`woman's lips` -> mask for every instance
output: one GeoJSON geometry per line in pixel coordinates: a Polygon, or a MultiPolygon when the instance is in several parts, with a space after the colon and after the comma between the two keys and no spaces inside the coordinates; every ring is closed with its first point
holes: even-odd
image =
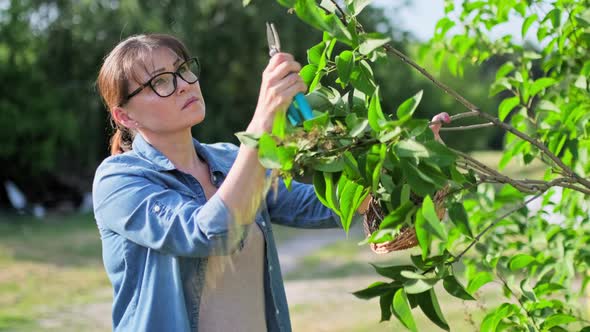
{"type": "Polygon", "coordinates": [[[189,99],[188,99],[182,108],[183,109],[187,108],[188,106],[197,101],[198,101],[198,98],[194,97],[193,97],[189,99]]]}

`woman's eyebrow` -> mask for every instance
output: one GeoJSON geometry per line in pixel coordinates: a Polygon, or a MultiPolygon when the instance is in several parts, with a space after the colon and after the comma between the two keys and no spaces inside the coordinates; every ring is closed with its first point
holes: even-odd
{"type": "MultiPolygon", "coordinates": [[[[165,68],[160,68],[151,72],[150,75],[153,75],[162,72],[166,70],[165,68]]],[[[177,58],[173,64],[173,67],[177,67],[177,66],[182,60],[181,58],[177,58]]]]}

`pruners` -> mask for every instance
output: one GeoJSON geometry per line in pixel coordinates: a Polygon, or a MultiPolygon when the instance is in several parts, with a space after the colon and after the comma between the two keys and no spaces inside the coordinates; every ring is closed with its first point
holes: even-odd
{"type": "MultiPolygon", "coordinates": [[[[302,93],[297,93],[294,98],[295,99],[291,104],[288,109],[287,116],[292,125],[296,126],[306,120],[313,118],[311,108],[302,93]]],[[[273,23],[266,22],[267,30],[267,38],[269,49],[269,56],[272,57],[277,53],[281,52],[281,46],[279,36],[273,23]]]]}

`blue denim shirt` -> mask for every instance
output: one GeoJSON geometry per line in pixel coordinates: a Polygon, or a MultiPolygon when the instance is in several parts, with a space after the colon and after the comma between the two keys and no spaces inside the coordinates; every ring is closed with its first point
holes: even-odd
{"type": "MultiPolygon", "coordinates": [[[[202,187],[194,177],[176,169],[170,160],[148,143],[138,134],[134,140],[132,151],[105,159],[97,169],[93,185],[94,213],[102,241],[104,265],[114,289],[112,317],[114,331],[196,331],[198,325],[199,303],[204,284],[207,257],[213,254],[227,254],[240,248],[240,241],[229,241],[228,229],[234,226],[233,216],[217,193],[207,200],[202,187]]],[[[291,331],[288,309],[271,223],[307,228],[319,228],[340,227],[339,218],[317,200],[312,186],[294,182],[290,192],[281,181],[276,201],[271,191],[258,211],[255,220],[262,230],[266,244],[264,262],[265,315],[269,331],[291,331]]],[[[236,157],[238,148],[234,145],[225,143],[206,145],[194,140],[194,145],[198,154],[209,166],[212,183],[217,187],[222,184],[236,157]]]]}

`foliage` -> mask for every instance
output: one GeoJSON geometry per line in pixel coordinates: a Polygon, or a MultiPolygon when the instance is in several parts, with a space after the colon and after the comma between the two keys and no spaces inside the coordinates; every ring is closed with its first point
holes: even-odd
{"type": "MultiPolygon", "coordinates": [[[[206,122],[194,128],[194,136],[205,142],[236,140],[232,133],[244,129],[254,110],[262,71],[268,62],[265,29],[265,21],[272,21],[279,27],[284,49],[299,59],[306,59],[307,45],[318,43],[322,36],[311,33],[312,28],[286,14],[286,8],[272,2],[242,8],[240,1],[224,0],[139,1],[135,0],[107,1],[0,0],[0,70],[4,83],[0,88],[0,161],[4,164],[0,182],[10,179],[25,191],[30,201],[43,203],[66,190],[58,188],[46,179],[53,178],[73,184],[79,189],[89,191],[95,167],[108,154],[108,139],[112,131],[107,115],[95,88],[96,77],[104,55],[120,40],[134,34],[160,32],[173,34],[185,42],[194,55],[198,56],[203,67],[200,81],[208,111],[206,122]]],[[[387,64],[387,68],[375,71],[379,76],[394,72],[408,84],[401,86],[392,85],[383,88],[384,93],[393,96],[402,95],[425,84],[412,76],[411,71],[400,64],[387,64]]],[[[373,30],[377,26],[390,36],[394,29],[380,11],[369,7],[362,11],[364,25],[373,30]]],[[[421,110],[429,115],[438,111],[438,106],[421,110]]],[[[5,197],[0,190],[0,206],[5,197]]],[[[407,44],[407,40],[400,40],[396,45],[407,44]]],[[[479,138],[480,145],[485,144],[485,138],[479,138]]]]}
{"type": "MultiPolygon", "coordinates": [[[[28,200],[46,202],[52,196],[60,194],[48,180],[49,174],[65,181],[69,180],[82,190],[90,190],[92,176],[97,165],[107,154],[108,140],[112,130],[108,120],[108,115],[96,91],[95,82],[102,60],[108,51],[120,40],[134,34],[156,32],[169,33],[179,37],[200,60],[203,67],[201,82],[210,115],[206,126],[198,126],[195,131],[197,138],[207,141],[231,138],[251,116],[258,91],[257,85],[249,82],[259,80],[260,73],[268,60],[264,32],[264,21],[275,18],[278,24],[283,23],[285,9],[274,3],[263,8],[250,7],[245,11],[237,1],[92,1],[15,0],[0,2],[0,74],[4,83],[0,88],[0,137],[2,144],[0,159],[4,165],[0,182],[10,179],[26,192],[28,200]]],[[[285,43],[294,53],[305,54],[304,44],[315,42],[311,30],[299,21],[284,22],[293,34],[301,36],[302,46],[285,43]]]]}
{"type": "Polygon", "coordinates": [[[391,45],[388,35],[365,31],[357,16],[369,1],[347,0],[342,8],[336,1],[278,0],[280,4],[293,9],[299,19],[323,32],[323,40],[308,50],[308,63],[300,73],[309,87],[308,98],[317,116],[298,128],[287,126],[284,116],[277,117],[274,133],[256,137],[240,136],[244,144],[258,144],[262,164],[279,172],[289,182],[292,176],[312,172],[317,197],[340,216],[345,230],[349,229],[351,218],[365,195],[372,194],[386,214],[379,229],[366,242],[378,243],[391,240],[405,227],[414,227],[422,254],[412,256],[413,265],[375,266],[376,272],[392,281],[375,283],[354,295],[366,299],[380,297],[382,320],[398,319],[410,330],[417,330],[411,312],[418,306],[430,320],[444,330],[449,330],[433,286],[441,283],[449,294],[464,300],[473,300],[480,288],[490,282],[500,282],[506,298],[506,302],[491,310],[481,323],[481,331],[559,331],[586,323],[576,295],[583,295],[587,280],[588,205],[586,201],[590,191],[588,153],[588,70],[590,63],[587,53],[590,40],[587,4],[571,1],[557,1],[549,5],[536,1],[497,0],[464,2],[455,21],[449,17],[455,11],[452,0],[445,3],[447,16],[438,21],[434,39],[422,51],[433,52],[438,65],[446,64],[452,74],[462,76],[465,61],[480,64],[491,59],[502,63],[490,88],[491,96],[502,92],[497,118],[487,113],[441,82],[391,45]],[[494,126],[508,132],[504,154],[499,170],[514,157],[526,163],[538,158],[548,166],[543,179],[512,179],[459,151],[439,143],[428,128],[431,122],[414,117],[424,93],[419,91],[400,103],[394,115],[383,112],[379,82],[375,78],[372,66],[389,55],[399,57],[470,110],[453,116],[454,121],[468,116],[483,119],[487,123],[451,129],[462,130],[494,126]],[[511,14],[524,17],[523,36],[533,24],[538,25],[537,37],[543,50],[520,46],[508,36],[492,42],[486,35],[489,30],[509,19],[511,14]],[[532,216],[525,205],[543,195],[543,206],[565,215],[566,219],[561,225],[552,224],[542,212],[532,216]],[[435,211],[435,194],[444,190],[449,222],[441,223],[435,211]],[[445,34],[459,22],[465,30],[449,38],[445,34]],[[561,188],[561,197],[551,201],[556,186],[561,188]],[[464,270],[465,286],[460,280],[460,270],[464,270]],[[576,279],[582,279],[582,287],[574,287],[576,279]]]}

